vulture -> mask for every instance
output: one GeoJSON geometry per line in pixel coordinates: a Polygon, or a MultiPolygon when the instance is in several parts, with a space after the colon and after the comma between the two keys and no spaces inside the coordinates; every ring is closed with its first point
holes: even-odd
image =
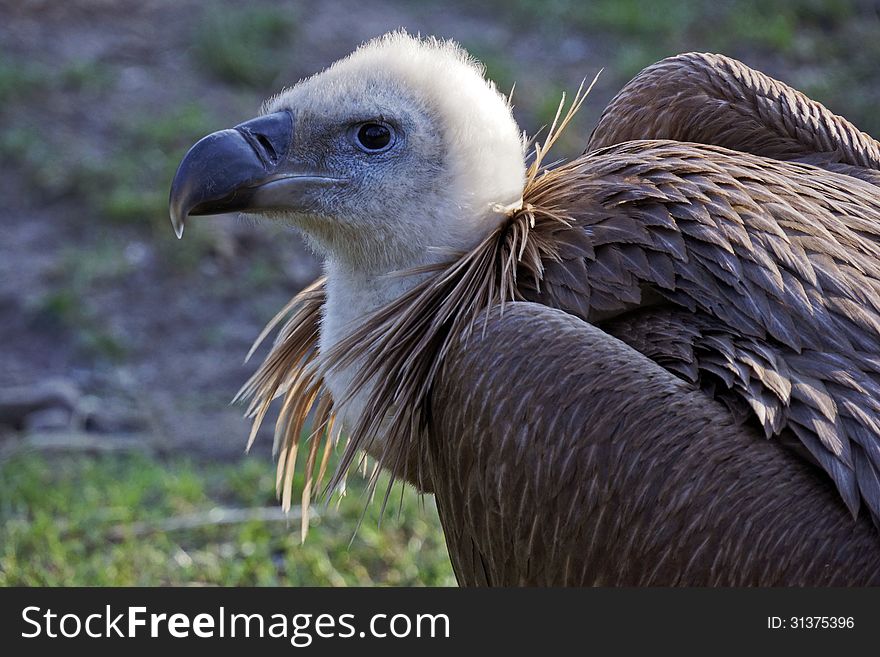
{"type": "Polygon", "coordinates": [[[287,507],[300,445],[307,475],[303,500],[344,485],[344,474],[368,455],[393,477],[435,497],[456,578],[464,586],[795,586],[880,584],[880,143],[797,91],[726,56],[692,53],[666,59],[642,71],[607,105],[580,158],[549,164],[544,156],[585,98],[583,86],[566,110],[564,101],[543,140],[528,140],[513,118],[510,104],[471,57],[453,42],[393,32],[369,42],[341,61],[267,100],[258,117],[201,139],[186,154],[171,185],[170,216],[180,237],[186,217],[242,210],[298,228],[323,262],[323,276],[284,307],[257,340],[278,331],[268,356],[241,391],[257,429],[276,398],[277,486],[287,507]],[[337,444],[341,454],[333,474],[327,464],[337,444]]]}

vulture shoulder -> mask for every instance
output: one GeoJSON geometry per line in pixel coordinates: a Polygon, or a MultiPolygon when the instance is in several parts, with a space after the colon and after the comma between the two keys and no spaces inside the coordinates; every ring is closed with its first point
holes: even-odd
{"type": "Polygon", "coordinates": [[[428,433],[431,476],[455,571],[463,585],[767,585],[880,583],[880,561],[874,529],[864,517],[854,525],[828,483],[813,475],[812,467],[775,442],[763,440],[757,430],[738,427],[724,407],[611,335],[569,314],[534,303],[515,302],[477,319],[469,341],[450,350],[432,398],[433,419],[428,433]]]}
{"type": "Polygon", "coordinates": [[[733,401],[771,437],[789,430],[832,478],[853,515],[863,500],[876,520],[880,515],[880,198],[874,185],[803,163],[784,162],[712,146],[664,141],[635,141],[601,149],[550,172],[537,181],[527,202],[550,207],[567,221],[552,223],[547,239],[558,247],[546,260],[541,281],[523,271],[520,288],[525,299],[554,307],[596,324],[690,382],[699,383],[707,394],[733,401]]]}
{"type": "Polygon", "coordinates": [[[663,139],[719,145],[730,149],[777,159],[809,161],[880,182],[880,143],[822,105],[787,85],[726,56],[701,53],[687,53],[662,60],[646,68],[624,87],[607,106],[591,136],[588,151],[626,141],[644,139],[663,139]]]}

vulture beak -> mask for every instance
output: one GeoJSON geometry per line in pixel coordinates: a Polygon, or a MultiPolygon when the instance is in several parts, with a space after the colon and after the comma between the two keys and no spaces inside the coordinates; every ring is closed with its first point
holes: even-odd
{"type": "Polygon", "coordinates": [[[304,193],[316,185],[338,180],[298,166],[290,160],[289,153],[293,139],[293,115],[287,110],[252,119],[229,129],[212,133],[198,141],[185,155],[178,168],[172,183],[169,201],[169,213],[177,238],[182,237],[186,218],[191,215],[209,215],[237,211],[299,208],[303,205],[304,193]]]}

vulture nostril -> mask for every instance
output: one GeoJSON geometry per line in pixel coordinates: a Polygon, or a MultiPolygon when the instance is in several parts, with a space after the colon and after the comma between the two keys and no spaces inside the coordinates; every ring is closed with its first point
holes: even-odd
{"type": "Polygon", "coordinates": [[[266,135],[255,133],[254,136],[259,144],[261,145],[269,159],[273,162],[277,161],[278,155],[270,139],[266,135]]]}
{"type": "Polygon", "coordinates": [[[242,135],[261,160],[265,166],[276,166],[285,155],[291,141],[293,132],[292,115],[289,111],[282,111],[258,117],[234,127],[242,135]]]}

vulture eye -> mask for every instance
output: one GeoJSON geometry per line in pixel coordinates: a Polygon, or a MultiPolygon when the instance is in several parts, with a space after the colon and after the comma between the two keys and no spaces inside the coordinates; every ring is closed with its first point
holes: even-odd
{"type": "Polygon", "coordinates": [[[392,129],[388,125],[375,122],[369,122],[361,124],[356,134],[356,139],[358,144],[363,150],[373,153],[380,152],[388,149],[393,144],[394,136],[392,129]]]}

